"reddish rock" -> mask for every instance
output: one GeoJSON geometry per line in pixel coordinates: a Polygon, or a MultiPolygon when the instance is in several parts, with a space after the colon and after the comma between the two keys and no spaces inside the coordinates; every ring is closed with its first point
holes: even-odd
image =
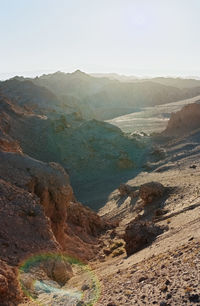
{"type": "Polygon", "coordinates": [[[56,241],[50,226],[49,219],[46,217],[37,197],[28,192],[1,179],[0,180],[0,246],[1,252],[0,257],[12,265],[17,265],[22,260],[29,255],[43,251],[59,251],[60,249],[59,245],[56,241]]]}
{"type": "Polygon", "coordinates": [[[84,235],[86,235],[96,237],[104,230],[112,227],[112,225],[106,222],[98,215],[88,207],[84,206],[80,203],[76,202],[69,202],[67,205],[67,219],[66,219],[68,226],[70,226],[74,228],[77,228],[77,232],[78,232],[78,228],[80,228],[83,235],[83,241],[84,239],[84,235]]]}
{"type": "Polygon", "coordinates": [[[96,255],[98,246],[98,236],[103,232],[108,229],[113,227],[113,223],[106,222],[99,216],[89,208],[77,202],[67,202],[67,215],[65,233],[66,233],[65,244],[65,248],[69,254],[75,255],[77,257],[84,259],[91,259],[96,255]]]}
{"type": "Polygon", "coordinates": [[[11,140],[4,138],[6,137],[0,137],[0,150],[1,150],[5,152],[9,152],[22,153],[21,147],[20,146],[18,142],[16,141],[14,141],[10,139],[11,140]]]}
{"type": "MultiPolygon", "coordinates": [[[[21,108],[13,104],[8,100],[0,97],[0,213],[0,268],[2,259],[6,262],[2,270],[0,269],[0,305],[11,305],[11,300],[16,305],[20,294],[17,280],[16,269],[17,265],[28,257],[35,254],[47,252],[50,253],[58,253],[62,252],[86,261],[92,258],[96,255],[98,247],[98,237],[103,231],[112,226],[100,218],[97,214],[81,204],[77,202],[73,194],[68,175],[62,167],[58,164],[53,162],[49,163],[42,162],[32,158],[27,155],[24,155],[17,141],[8,135],[10,130],[14,131],[18,124],[19,118],[23,121],[30,117],[37,116],[21,108]],[[12,128],[11,125],[11,113],[12,115],[12,128]]],[[[62,263],[55,260],[48,268],[50,277],[63,285],[72,275],[70,267],[62,263]]],[[[27,139],[22,139],[23,146],[27,139]]]]}
{"type": "Polygon", "coordinates": [[[0,294],[2,295],[6,295],[8,292],[8,283],[7,279],[4,275],[0,274],[0,294]]]}
{"type": "Polygon", "coordinates": [[[18,305],[18,304],[22,299],[22,293],[21,293],[17,279],[17,272],[16,268],[14,268],[5,263],[4,261],[0,260],[0,305],[8,306],[13,305],[18,305]]]}
{"type": "Polygon", "coordinates": [[[163,133],[164,135],[169,136],[176,136],[183,135],[196,129],[200,129],[200,104],[196,103],[192,103],[185,106],[179,111],[175,113],[172,113],[166,129],[163,133]]]}
{"type": "MultiPolygon", "coordinates": [[[[21,225],[15,229],[19,234],[19,242],[21,236],[25,229],[22,224],[26,219],[25,227],[27,223],[27,233],[35,233],[28,244],[28,240],[25,249],[29,249],[30,243],[32,246],[32,240],[40,233],[44,236],[52,241],[56,239],[64,251],[68,252],[72,255],[84,259],[88,259],[96,255],[95,246],[98,242],[98,235],[107,228],[111,226],[100,218],[96,213],[81,204],[76,202],[73,192],[69,182],[69,177],[61,166],[55,163],[44,163],[33,159],[27,156],[12,153],[0,152],[0,171],[1,175],[4,179],[4,184],[8,184],[9,190],[6,194],[4,190],[2,195],[5,193],[5,202],[12,215],[14,208],[8,199],[16,199],[15,195],[12,196],[12,192],[20,193],[21,199],[18,206],[19,214],[24,215],[23,220],[19,219],[18,223],[21,225]],[[38,222],[44,225],[41,229],[39,224],[37,225],[37,213],[42,216],[38,222]],[[46,233],[47,229],[53,232],[49,238],[46,237],[46,233]],[[30,207],[23,207],[23,203],[31,203],[30,207]],[[30,219],[30,224],[26,221],[30,219]],[[37,229],[33,230],[34,225],[37,229]]],[[[41,251],[43,246],[46,250],[45,241],[38,247],[41,251]]],[[[14,222],[13,217],[9,220],[12,230],[14,222]]],[[[3,213],[2,222],[9,222],[4,220],[6,214],[3,213]]],[[[7,237],[12,237],[13,234],[9,233],[7,237]]],[[[34,252],[33,246],[31,251],[34,252]]]]}

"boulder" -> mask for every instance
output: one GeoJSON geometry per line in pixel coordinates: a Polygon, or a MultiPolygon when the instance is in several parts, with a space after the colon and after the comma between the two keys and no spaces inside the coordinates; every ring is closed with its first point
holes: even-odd
{"type": "Polygon", "coordinates": [[[132,191],[132,187],[126,184],[120,184],[120,187],[119,185],[118,190],[120,194],[120,196],[129,196],[129,195],[132,191]]]}
{"type": "Polygon", "coordinates": [[[152,202],[157,198],[159,198],[163,196],[165,189],[165,188],[161,183],[157,182],[148,182],[150,183],[146,183],[140,186],[139,193],[139,197],[143,200],[144,204],[147,204],[152,202]]]}
{"type": "Polygon", "coordinates": [[[151,222],[143,221],[137,220],[139,221],[132,220],[127,226],[125,230],[124,238],[125,242],[125,248],[128,256],[144,248],[149,244],[153,242],[156,237],[163,232],[164,228],[157,226],[153,223],[151,222]]]}

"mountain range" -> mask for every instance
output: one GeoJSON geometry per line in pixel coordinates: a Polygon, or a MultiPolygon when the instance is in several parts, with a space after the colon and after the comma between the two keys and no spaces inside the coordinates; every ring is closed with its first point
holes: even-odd
{"type": "MultiPolygon", "coordinates": [[[[134,112],[140,110],[142,107],[153,106],[178,101],[184,99],[191,98],[200,94],[200,81],[196,80],[175,78],[163,78],[141,79],[132,81],[128,78],[122,82],[115,78],[111,79],[108,77],[95,77],[78,70],[72,73],[57,72],[52,74],[43,75],[35,78],[27,78],[19,77],[0,83],[0,89],[4,94],[4,84],[9,87],[13,94],[17,94],[14,81],[19,81],[23,84],[28,81],[40,87],[40,91],[46,89],[51,92],[53,98],[56,104],[62,105],[66,112],[79,112],[83,118],[88,119],[108,120],[118,116],[134,112]]],[[[29,85],[23,85],[26,87],[29,85]]]]}

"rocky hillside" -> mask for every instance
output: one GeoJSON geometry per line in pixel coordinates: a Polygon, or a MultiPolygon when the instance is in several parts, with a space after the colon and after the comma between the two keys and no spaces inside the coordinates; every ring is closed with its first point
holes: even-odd
{"type": "MultiPolygon", "coordinates": [[[[105,77],[97,78],[77,70],[73,73],[67,73],[57,72],[53,74],[43,75],[34,79],[27,79],[40,87],[44,87],[53,93],[59,99],[60,103],[66,107],[70,111],[79,111],[84,118],[89,119],[107,120],[122,115],[136,111],[144,106],[153,106],[176,101],[196,96],[200,94],[200,87],[198,81],[181,80],[171,79],[168,81],[164,79],[140,80],[134,82],[130,82],[128,78],[126,82],[121,82],[115,79],[110,79],[105,77]]],[[[23,83],[25,79],[21,78],[14,78],[23,83]]]]}
{"type": "MultiPolygon", "coordinates": [[[[127,136],[118,128],[110,124],[101,122],[96,120],[85,120],[77,113],[67,115],[63,112],[55,110],[49,103],[47,112],[43,106],[37,106],[37,111],[32,111],[25,109],[21,102],[21,98],[17,102],[1,96],[1,101],[0,105],[1,113],[0,122],[2,136],[5,132],[14,142],[17,150],[17,142],[22,147],[23,152],[39,160],[46,162],[54,161],[60,163],[70,175],[71,181],[78,197],[86,187],[88,183],[95,181],[104,181],[105,177],[119,177],[128,171],[136,171],[144,163],[147,149],[149,148],[143,145],[133,137],[127,136]]],[[[30,105],[27,101],[26,105],[30,105]]],[[[91,192],[92,188],[87,192],[91,192]]]]}
{"type": "Polygon", "coordinates": [[[60,109],[60,101],[52,92],[45,88],[35,85],[32,81],[26,80],[20,81],[20,79],[11,79],[4,82],[0,82],[0,91],[2,95],[13,101],[15,105],[21,106],[24,110],[41,114],[44,113],[51,112],[53,108],[55,110],[60,109]]]}
{"type": "Polygon", "coordinates": [[[192,132],[192,131],[200,128],[200,104],[198,103],[194,103],[184,106],[181,110],[177,112],[172,114],[167,126],[166,130],[163,133],[164,135],[169,136],[179,136],[192,132]]]}
{"type": "MultiPolygon", "coordinates": [[[[191,104],[172,116],[164,135],[139,139],[122,133],[120,129],[94,119],[90,120],[83,119],[79,112],[66,114],[60,100],[47,89],[23,80],[13,80],[2,83],[0,99],[0,284],[0,306],[19,305],[34,305],[33,299],[44,305],[84,305],[127,306],[147,304],[174,305],[189,305],[200,303],[198,276],[199,266],[199,212],[200,208],[199,199],[200,158],[199,149],[199,124],[200,112],[198,103],[191,104]],[[102,207],[98,214],[77,201],[70,183],[69,174],[76,189],[89,199],[95,208],[102,207]],[[107,198],[105,207],[101,197],[103,193],[107,198]],[[94,193],[98,199],[98,206],[95,200],[94,193]]],[[[78,72],[83,79],[85,76],[78,72]]]]}
{"type": "MultiPolygon", "coordinates": [[[[17,305],[25,298],[20,288],[17,280],[18,276],[18,265],[27,258],[37,254],[45,253],[54,254],[53,260],[46,262],[44,268],[49,278],[59,283],[67,280],[71,274],[71,267],[66,265],[62,260],[58,259],[57,254],[65,252],[70,255],[87,261],[95,257],[99,247],[98,242],[98,238],[101,233],[112,227],[111,223],[104,221],[95,213],[88,208],[77,202],[70,184],[68,175],[60,165],[54,162],[46,163],[32,158],[24,154],[18,142],[8,134],[12,128],[9,115],[13,112],[16,121],[22,114],[20,108],[16,107],[5,98],[1,100],[1,114],[0,125],[1,129],[0,138],[0,246],[1,250],[0,259],[0,305],[17,305]],[[3,102],[8,106],[3,108],[3,102]]],[[[31,275],[25,274],[24,282],[31,275]]]]}
{"type": "MultiPolygon", "coordinates": [[[[199,228],[200,222],[199,215],[200,211],[199,194],[200,164],[199,141],[199,131],[186,137],[171,140],[157,139],[157,143],[165,152],[152,166],[152,170],[141,172],[111,193],[107,203],[99,213],[104,220],[112,220],[116,227],[101,234],[99,248],[95,258],[90,263],[94,274],[98,281],[100,292],[97,299],[90,305],[107,306],[158,305],[164,306],[173,305],[198,305],[200,301],[199,289],[200,290],[199,280],[200,259],[199,255],[200,235],[199,228]]],[[[76,300],[70,291],[81,287],[85,296],[91,295],[92,289],[95,285],[95,281],[91,283],[88,274],[83,273],[71,277],[61,288],[54,282],[45,281],[45,286],[35,287],[33,291],[36,296],[36,300],[46,305],[68,305],[66,304],[78,305],[78,297],[76,300]]],[[[40,279],[35,272],[32,277],[39,283],[40,279]]],[[[34,305],[29,302],[23,305],[34,305]]],[[[30,287],[27,292],[32,292],[30,287]]]]}
{"type": "Polygon", "coordinates": [[[105,262],[98,265],[97,271],[102,283],[102,295],[98,305],[165,305],[198,305],[200,301],[199,291],[200,287],[199,279],[200,263],[199,249],[200,243],[200,233],[199,229],[200,221],[199,215],[200,211],[200,191],[199,187],[200,171],[200,135],[199,130],[180,138],[173,137],[169,140],[161,138],[157,139],[157,144],[164,153],[156,162],[151,164],[151,170],[141,172],[111,193],[107,203],[100,211],[101,216],[110,220],[118,219],[119,225],[115,230],[115,238],[111,234],[103,251],[106,257],[105,262]],[[126,243],[120,243],[122,237],[126,243]]]}

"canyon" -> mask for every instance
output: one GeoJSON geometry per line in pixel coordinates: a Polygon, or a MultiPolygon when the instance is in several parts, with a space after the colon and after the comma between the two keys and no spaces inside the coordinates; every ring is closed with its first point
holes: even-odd
{"type": "Polygon", "coordinates": [[[34,79],[26,79],[18,77],[0,83],[0,289],[0,305],[108,305],[189,305],[200,302],[199,289],[199,244],[200,204],[199,200],[200,156],[200,106],[198,96],[200,92],[196,81],[185,87],[185,82],[179,82],[179,86],[172,88],[178,81],[161,80],[121,82],[104,77],[98,78],[77,71],[72,74],[57,73],[34,79]],[[161,105],[189,98],[194,100],[170,116],[164,131],[150,135],[124,132],[119,127],[99,120],[105,120],[132,112],[139,111],[139,107],[161,105]],[[123,99],[123,108],[120,106],[123,99]]]}

